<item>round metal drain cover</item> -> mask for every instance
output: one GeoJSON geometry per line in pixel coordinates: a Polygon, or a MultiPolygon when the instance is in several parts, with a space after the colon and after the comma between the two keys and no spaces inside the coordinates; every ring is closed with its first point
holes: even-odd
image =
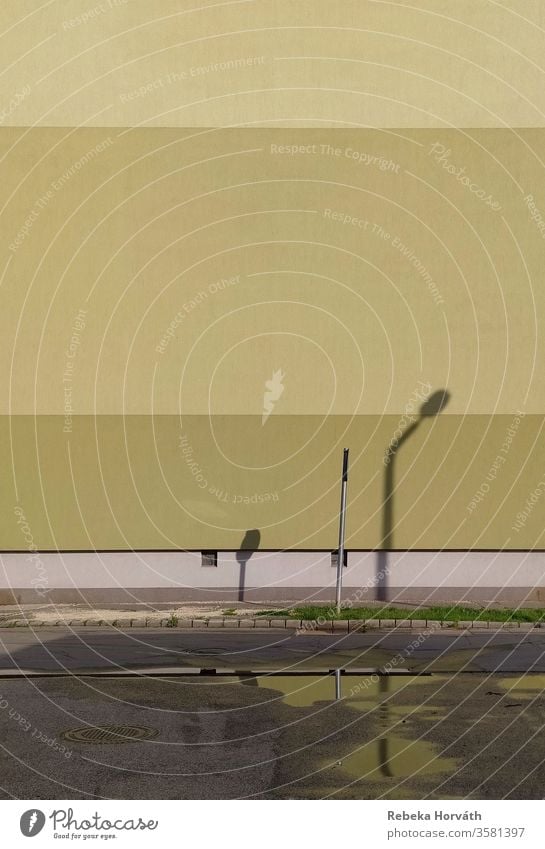
{"type": "Polygon", "coordinates": [[[63,732],[60,736],[67,740],[73,742],[93,744],[114,744],[127,743],[154,738],[158,733],[158,729],[142,726],[116,725],[107,725],[103,726],[88,726],[81,728],[73,729],[63,732]]]}

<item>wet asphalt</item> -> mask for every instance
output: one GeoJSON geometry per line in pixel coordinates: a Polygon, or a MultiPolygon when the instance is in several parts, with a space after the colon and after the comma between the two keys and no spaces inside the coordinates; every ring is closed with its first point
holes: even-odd
{"type": "Polygon", "coordinates": [[[28,628],[0,629],[0,672],[19,669],[36,671],[121,670],[157,667],[183,667],[225,668],[242,671],[270,667],[294,671],[340,667],[406,669],[410,671],[464,672],[545,672],[545,631],[520,632],[487,631],[417,632],[411,629],[360,634],[298,634],[293,630],[266,630],[253,633],[218,631],[195,632],[172,629],[132,629],[125,631],[108,628],[64,628],[52,627],[33,630],[28,628]]]}
{"type": "Polygon", "coordinates": [[[512,634],[422,635],[394,633],[333,636],[259,633],[249,634],[162,632],[127,632],[11,629],[0,632],[0,798],[103,799],[372,798],[401,799],[542,798],[545,775],[545,671],[543,664],[544,637],[512,634]],[[37,676],[28,678],[20,669],[32,670],[37,676]],[[389,668],[389,676],[373,671],[389,668]],[[105,738],[98,729],[111,728],[105,738]],[[90,732],[93,742],[81,740],[90,732]]]}
{"type": "Polygon", "coordinates": [[[335,700],[335,676],[277,676],[237,677],[195,676],[155,679],[53,678],[5,680],[0,683],[0,798],[195,799],[285,798],[398,799],[542,798],[545,777],[544,694],[545,676],[460,674],[405,677],[342,676],[340,699],[335,700]],[[64,736],[104,726],[115,728],[115,741],[76,742],[64,736]],[[136,727],[151,737],[135,742],[130,736],[136,727]]]}

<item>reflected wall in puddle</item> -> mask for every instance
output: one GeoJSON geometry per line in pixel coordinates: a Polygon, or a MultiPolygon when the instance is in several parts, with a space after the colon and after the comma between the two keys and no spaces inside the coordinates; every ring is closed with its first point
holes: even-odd
{"type": "MultiPolygon", "coordinates": [[[[322,768],[342,769],[350,777],[375,781],[396,778],[405,778],[415,775],[435,775],[454,771],[458,765],[455,759],[440,756],[435,745],[423,739],[411,740],[400,736],[398,725],[404,721],[403,717],[417,713],[432,716],[437,722],[441,714],[446,712],[436,706],[405,704],[394,701],[395,696],[409,688],[420,687],[430,683],[430,679],[423,677],[408,678],[380,676],[377,681],[370,676],[356,676],[335,674],[319,676],[263,676],[256,679],[259,687],[283,693],[282,702],[293,707],[310,707],[326,702],[334,702],[339,700],[351,709],[364,713],[375,727],[381,725],[380,736],[358,747],[355,739],[356,748],[345,755],[336,763],[324,762],[322,768]],[[397,727],[395,733],[383,730],[385,725],[397,727]]],[[[434,685],[445,679],[433,678],[434,685]]],[[[353,725],[354,731],[358,731],[358,725],[353,725]]],[[[332,724],[336,721],[331,713],[332,724]]]]}

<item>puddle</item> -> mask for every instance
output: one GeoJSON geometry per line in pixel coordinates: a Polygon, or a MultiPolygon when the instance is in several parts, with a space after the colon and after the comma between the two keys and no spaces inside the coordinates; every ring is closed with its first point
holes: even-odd
{"type": "MultiPolygon", "coordinates": [[[[433,679],[425,676],[378,676],[372,673],[363,674],[345,674],[338,676],[332,674],[319,676],[305,675],[297,675],[285,676],[281,675],[261,676],[257,677],[257,687],[283,692],[282,702],[293,707],[311,707],[319,702],[343,700],[353,708],[367,711],[372,710],[382,701],[400,692],[427,684],[432,680],[436,684],[445,680],[445,676],[434,676],[433,679]]],[[[390,710],[402,711],[403,706],[395,704],[390,710]]],[[[407,712],[415,710],[415,705],[407,705],[407,712]]]]}
{"type": "MultiPolygon", "coordinates": [[[[356,738],[350,747],[344,746],[344,754],[339,753],[338,761],[322,761],[319,768],[343,771],[343,780],[358,779],[380,781],[395,778],[407,778],[417,775],[437,775],[454,771],[459,763],[455,759],[442,756],[437,746],[423,739],[410,739],[410,717],[439,722],[447,710],[435,704],[410,703],[403,698],[433,681],[434,688],[444,683],[445,676],[424,677],[419,676],[333,675],[316,676],[284,676],[258,677],[256,681],[259,688],[283,693],[281,700],[284,704],[298,708],[316,708],[329,702],[345,706],[352,712],[360,712],[370,720],[366,729],[374,739],[359,745],[356,738]]],[[[336,724],[333,712],[330,716],[331,725],[336,724]]],[[[361,725],[353,725],[355,734],[361,725]]]]}
{"type": "Polygon", "coordinates": [[[545,674],[529,674],[518,677],[503,678],[496,680],[491,690],[495,691],[503,689],[505,693],[504,697],[514,696],[518,699],[524,699],[531,700],[541,696],[545,698],[545,674]]]}
{"type": "Polygon", "coordinates": [[[545,738],[541,731],[545,704],[545,675],[378,675],[372,670],[344,670],[344,674],[328,674],[328,666],[296,675],[271,663],[268,672],[249,665],[236,671],[220,667],[213,658],[214,674],[200,674],[200,668],[171,674],[104,677],[70,676],[29,681],[25,676],[1,681],[3,697],[24,715],[24,720],[56,740],[67,727],[66,716],[71,716],[72,728],[122,726],[159,729],[156,737],[120,746],[107,742],[95,751],[73,743],[73,756],[67,759],[48,746],[37,746],[34,738],[5,710],[0,712],[0,767],[12,794],[25,798],[25,774],[19,763],[40,764],[36,787],[40,797],[66,798],[65,784],[86,793],[88,787],[98,787],[105,798],[148,798],[151,791],[161,798],[273,798],[416,799],[521,798],[541,798],[544,794],[539,780],[545,759],[545,738]],[[64,785],[55,785],[60,774],[64,785]]]}
{"type": "Polygon", "coordinates": [[[457,767],[456,759],[439,756],[436,746],[424,740],[412,741],[390,734],[366,744],[344,757],[336,764],[331,764],[331,768],[340,769],[354,778],[369,779],[374,781],[391,778],[409,778],[417,774],[432,775],[450,772],[457,767]]]}

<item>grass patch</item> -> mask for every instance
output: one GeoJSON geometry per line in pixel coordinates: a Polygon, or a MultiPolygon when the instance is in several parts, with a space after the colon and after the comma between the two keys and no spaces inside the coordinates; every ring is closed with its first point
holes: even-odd
{"type": "Polygon", "coordinates": [[[512,609],[486,608],[472,608],[460,606],[433,606],[414,609],[399,608],[394,606],[374,607],[361,607],[341,608],[340,614],[336,613],[333,606],[305,606],[295,607],[285,610],[274,610],[260,611],[256,616],[275,617],[283,617],[306,620],[361,619],[406,619],[448,621],[476,621],[474,620],[505,622],[509,621],[528,622],[545,622],[545,610],[528,608],[512,609]]]}
{"type": "Polygon", "coordinates": [[[178,623],[179,620],[177,616],[173,614],[172,613],[168,619],[167,619],[165,623],[165,627],[167,627],[172,628],[177,627],[178,623]]]}
{"type": "Polygon", "coordinates": [[[236,611],[234,608],[230,608],[222,611],[222,615],[227,616],[232,616],[236,615],[236,611]]]}

